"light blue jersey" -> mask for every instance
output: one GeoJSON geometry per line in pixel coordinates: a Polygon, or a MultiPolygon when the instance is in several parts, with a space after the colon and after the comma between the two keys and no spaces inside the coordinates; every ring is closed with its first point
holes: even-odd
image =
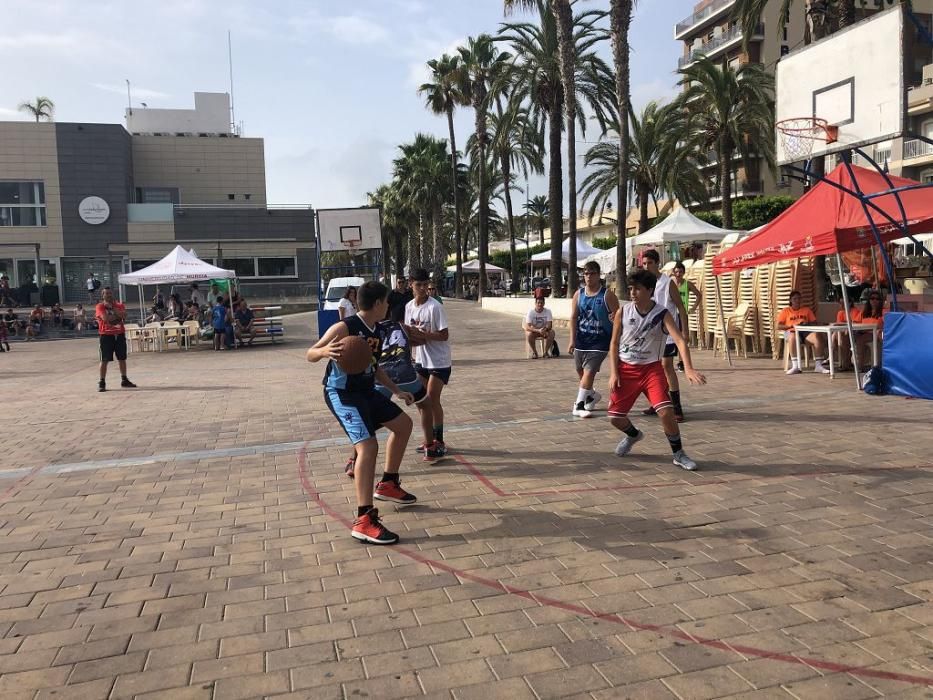
{"type": "Polygon", "coordinates": [[[581,288],[577,303],[577,322],[575,344],[574,349],[584,351],[599,351],[608,352],[610,343],[612,330],[612,322],[605,300],[606,288],[602,287],[594,296],[587,295],[585,288],[581,288]]]}

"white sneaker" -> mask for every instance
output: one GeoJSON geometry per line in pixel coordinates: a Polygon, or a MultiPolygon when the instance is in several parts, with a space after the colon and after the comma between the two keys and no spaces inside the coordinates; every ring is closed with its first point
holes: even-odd
{"type": "Polygon", "coordinates": [[[615,455],[621,457],[627,455],[635,444],[643,439],[644,435],[642,431],[638,431],[638,433],[634,438],[627,435],[620,441],[614,451],[615,455]]]}
{"type": "Polygon", "coordinates": [[[591,411],[595,408],[596,404],[602,399],[602,395],[598,391],[594,391],[591,397],[584,403],[584,408],[591,411]]]}
{"type": "Polygon", "coordinates": [[[572,416],[580,418],[590,418],[592,415],[591,411],[585,409],[585,408],[581,409],[575,407],[572,412],[572,416]]]}
{"type": "Polygon", "coordinates": [[[829,369],[820,362],[816,362],[814,368],[814,373],[827,374],[831,373],[829,369]]]}
{"type": "Polygon", "coordinates": [[[793,366],[785,372],[788,375],[794,375],[799,374],[803,371],[798,367],[796,366],[793,366]]]}
{"type": "Polygon", "coordinates": [[[697,463],[688,457],[682,448],[673,455],[673,464],[687,471],[695,471],[698,467],[697,463]]]}

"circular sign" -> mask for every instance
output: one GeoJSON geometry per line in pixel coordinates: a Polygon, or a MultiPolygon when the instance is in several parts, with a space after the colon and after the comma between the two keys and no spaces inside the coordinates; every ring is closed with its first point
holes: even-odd
{"type": "Polygon", "coordinates": [[[81,219],[85,222],[92,225],[96,225],[104,223],[109,218],[110,212],[110,208],[107,202],[99,196],[90,196],[82,199],[78,206],[78,212],[81,219]]]}

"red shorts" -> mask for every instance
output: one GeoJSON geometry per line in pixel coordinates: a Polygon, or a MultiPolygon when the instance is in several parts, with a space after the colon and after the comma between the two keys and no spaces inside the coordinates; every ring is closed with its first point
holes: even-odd
{"type": "Polygon", "coordinates": [[[647,397],[652,407],[657,411],[672,405],[668,389],[668,384],[661,361],[654,362],[646,365],[634,365],[619,361],[617,368],[620,385],[612,387],[607,413],[611,416],[626,416],[639,396],[643,394],[647,397]]]}

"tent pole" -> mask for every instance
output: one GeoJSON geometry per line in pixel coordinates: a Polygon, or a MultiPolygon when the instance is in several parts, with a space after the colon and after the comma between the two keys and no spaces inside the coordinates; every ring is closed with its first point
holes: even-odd
{"type": "MultiPolygon", "coordinates": [[[[842,259],[838,250],[835,254],[840,276],[841,287],[844,304],[844,309],[852,359],[857,388],[860,392],[862,388],[857,356],[857,350],[854,331],[851,318],[847,289],[843,275],[842,259]]],[[[828,347],[828,352],[832,353],[832,347],[828,347]]]]}
{"type": "Polygon", "coordinates": [[[717,298],[717,305],[719,313],[724,344],[724,348],[730,368],[734,366],[732,360],[728,342],[727,330],[722,301],[719,275],[714,274],[717,298]]]}
{"type": "Polygon", "coordinates": [[[137,285],[138,290],[140,309],[140,326],[144,326],[146,317],[144,307],[142,285],[140,284],[137,285]]]}

